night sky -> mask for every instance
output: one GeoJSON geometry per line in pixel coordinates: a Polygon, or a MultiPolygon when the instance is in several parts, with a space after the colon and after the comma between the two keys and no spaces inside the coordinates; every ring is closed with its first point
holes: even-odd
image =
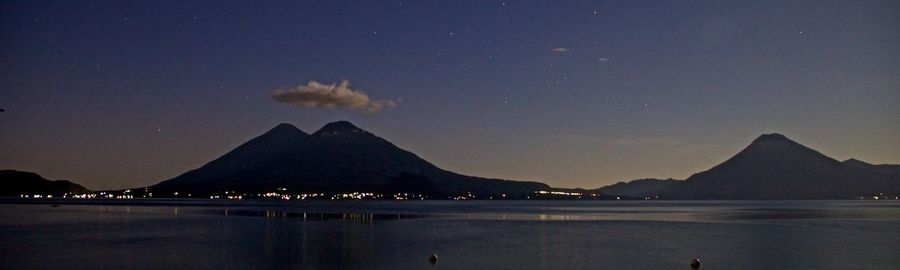
{"type": "Polygon", "coordinates": [[[80,1],[0,1],[0,130],[0,168],[33,171],[53,179],[70,179],[94,190],[150,185],[200,166],[284,121],[311,133],[330,121],[348,120],[448,170],[479,176],[543,181],[554,186],[594,188],[619,181],[646,177],[681,178],[709,168],[735,154],[761,133],[777,132],[840,160],[853,157],[873,163],[900,163],[900,1],[611,1],[607,2],[429,1],[421,3],[401,1],[241,2],[138,1],[134,2],[80,1]]]}

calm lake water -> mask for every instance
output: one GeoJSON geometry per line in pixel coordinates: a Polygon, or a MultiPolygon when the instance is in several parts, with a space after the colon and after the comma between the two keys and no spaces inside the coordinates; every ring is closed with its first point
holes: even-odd
{"type": "Polygon", "coordinates": [[[781,201],[759,202],[735,201],[694,202],[636,201],[445,201],[403,202],[374,201],[250,202],[162,200],[144,201],[85,201],[93,204],[21,204],[35,201],[0,201],[0,269],[157,269],[180,268],[213,269],[647,269],[688,269],[691,258],[701,257],[703,269],[898,269],[900,262],[900,201],[781,201]],[[439,255],[438,263],[431,265],[426,258],[433,252],[439,255]]]}

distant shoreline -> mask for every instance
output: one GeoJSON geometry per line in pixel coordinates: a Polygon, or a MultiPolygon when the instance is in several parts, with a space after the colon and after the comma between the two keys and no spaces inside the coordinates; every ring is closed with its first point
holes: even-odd
{"type": "Polygon", "coordinates": [[[258,199],[232,200],[193,198],[147,198],[125,199],[85,199],[63,198],[30,198],[0,197],[0,204],[67,205],[109,205],[160,206],[263,206],[306,205],[344,205],[366,203],[376,204],[381,203],[386,203],[406,204],[420,202],[445,202],[449,204],[470,204],[476,202],[536,202],[585,202],[608,203],[616,202],[631,203],[643,202],[648,203],[663,203],[667,202],[680,203],[723,203],[784,202],[850,201],[860,201],[887,202],[900,201],[900,198],[882,199],[877,200],[871,199],[816,199],[804,200],[800,199],[784,200],[665,200],[661,199],[653,200],[630,199],[626,200],[588,200],[566,199],[509,199],[499,200],[479,199],[462,201],[452,200],[432,200],[410,201],[382,200],[308,200],[304,201],[298,200],[258,199]]]}

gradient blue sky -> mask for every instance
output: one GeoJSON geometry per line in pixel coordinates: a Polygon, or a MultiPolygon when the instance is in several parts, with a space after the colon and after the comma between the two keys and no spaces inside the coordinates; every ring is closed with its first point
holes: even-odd
{"type": "Polygon", "coordinates": [[[0,109],[0,168],[34,171],[52,179],[71,179],[93,189],[133,187],[152,184],[199,166],[283,121],[310,132],[335,119],[350,121],[448,170],[480,176],[543,181],[555,186],[592,188],[623,180],[648,177],[684,178],[727,159],[761,133],[778,132],[840,160],[853,157],[874,163],[900,163],[900,2],[896,1],[471,1],[342,1],[300,2],[210,1],[0,1],[0,109]],[[375,113],[340,108],[304,108],[272,101],[275,90],[313,81],[331,84],[345,80],[374,99],[398,101],[398,106],[375,113]]]}

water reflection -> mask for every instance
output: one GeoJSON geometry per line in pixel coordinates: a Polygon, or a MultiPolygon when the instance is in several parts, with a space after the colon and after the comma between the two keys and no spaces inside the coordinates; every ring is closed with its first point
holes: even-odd
{"type": "Polygon", "coordinates": [[[151,205],[79,205],[60,203],[61,206],[0,204],[0,269],[27,269],[37,264],[45,268],[70,268],[75,261],[85,269],[134,268],[138,266],[161,268],[246,269],[525,269],[689,269],[689,260],[700,255],[703,259],[703,269],[886,269],[900,264],[900,259],[890,247],[900,242],[900,205],[847,202],[699,202],[637,203],[556,202],[459,202],[292,204],[249,204],[211,205],[192,202],[183,205],[155,202],[151,205]],[[425,259],[433,252],[440,255],[440,261],[433,266],[425,259]]]}
{"type": "Polygon", "coordinates": [[[554,214],[540,214],[539,216],[538,214],[538,219],[543,221],[552,220],[578,220],[578,216],[574,215],[554,214]]]}
{"type": "Polygon", "coordinates": [[[267,209],[263,210],[253,209],[226,209],[220,210],[214,210],[212,209],[195,211],[196,214],[218,215],[240,217],[255,217],[276,218],[299,219],[306,221],[342,220],[365,223],[370,223],[374,221],[379,221],[426,218],[430,216],[422,214],[408,214],[404,213],[388,214],[359,212],[343,213],[324,213],[302,212],[296,212],[267,209]]]}
{"type": "Polygon", "coordinates": [[[210,215],[230,217],[250,217],[296,219],[307,221],[342,220],[364,223],[395,220],[429,218],[475,220],[544,221],[548,222],[569,221],[636,221],[719,222],[753,222],[770,220],[900,218],[900,206],[894,204],[848,201],[798,202],[650,202],[515,202],[439,202],[401,203],[377,202],[355,203],[305,203],[301,204],[258,202],[224,203],[213,201],[206,202],[169,200],[142,201],[132,206],[117,201],[110,205],[99,204],[92,201],[56,201],[60,207],[53,207],[54,211],[94,211],[133,214],[153,213],[179,216],[210,215]]]}

